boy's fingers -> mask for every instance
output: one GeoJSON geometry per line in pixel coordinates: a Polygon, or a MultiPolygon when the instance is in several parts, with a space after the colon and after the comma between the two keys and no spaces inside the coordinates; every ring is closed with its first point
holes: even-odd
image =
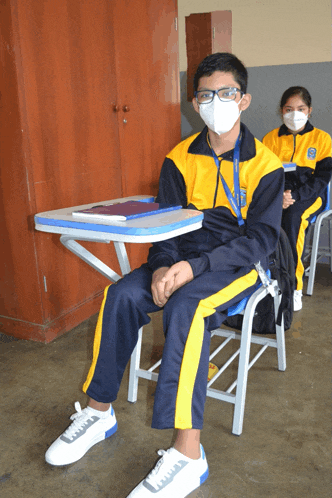
{"type": "Polygon", "coordinates": [[[159,283],[152,285],[152,289],[151,287],[152,292],[153,300],[156,305],[159,306],[161,305],[164,294],[163,293],[163,288],[164,286],[159,283]]]}
{"type": "Polygon", "coordinates": [[[169,298],[173,291],[174,285],[174,278],[167,280],[165,284],[164,290],[164,294],[166,298],[169,298]]]}
{"type": "Polygon", "coordinates": [[[169,268],[162,279],[162,282],[166,283],[168,281],[174,278],[174,276],[177,270],[172,267],[170,268],[169,268]]]}

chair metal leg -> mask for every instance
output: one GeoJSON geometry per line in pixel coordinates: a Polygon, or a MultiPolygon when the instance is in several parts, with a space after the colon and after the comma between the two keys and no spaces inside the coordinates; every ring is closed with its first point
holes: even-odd
{"type": "Polygon", "coordinates": [[[316,269],[316,264],[318,252],[318,246],[319,242],[320,230],[322,222],[322,219],[319,215],[315,223],[314,232],[312,243],[312,248],[310,262],[310,266],[308,283],[307,288],[307,295],[312,295],[313,291],[314,281],[316,269]]]}
{"type": "Polygon", "coordinates": [[[249,365],[249,360],[251,341],[253,316],[254,316],[255,307],[249,306],[246,310],[244,315],[241,336],[239,360],[235,401],[233,420],[232,433],[236,435],[241,435],[243,428],[243,423],[245,403],[248,375],[249,365]]]}
{"type": "MultiPolygon", "coordinates": [[[[313,239],[312,244],[312,249],[310,263],[309,277],[308,281],[307,292],[308,295],[312,295],[313,291],[314,282],[318,252],[318,248],[321,226],[324,219],[332,214],[332,210],[322,212],[320,215],[319,214],[315,223],[313,239]]],[[[331,238],[331,231],[330,236],[331,238]]]]}
{"type": "Polygon", "coordinates": [[[332,273],[332,219],[330,219],[328,223],[329,225],[329,247],[330,265],[330,270],[332,273]]]}
{"type": "Polygon", "coordinates": [[[277,322],[278,311],[281,301],[281,295],[275,295],[274,298],[275,317],[276,325],[276,337],[277,347],[278,369],[280,371],[286,371],[286,352],[285,344],[284,321],[284,317],[282,317],[281,325],[278,325],[277,322]]]}
{"type": "Polygon", "coordinates": [[[138,382],[139,378],[138,373],[140,365],[141,352],[143,327],[141,327],[138,332],[138,340],[134,350],[131,356],[130,365],[129,379],[128,396],[128,401],[134,403],[137,401],[138,382]]]}

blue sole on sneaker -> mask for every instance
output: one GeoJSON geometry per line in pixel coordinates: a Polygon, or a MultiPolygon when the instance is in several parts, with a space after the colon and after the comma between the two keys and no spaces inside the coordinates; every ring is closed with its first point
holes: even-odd
{"type": "Polygon", "coordinates": [[[114,434],[117,430],[118,426],[117,421],[116,424],[111,428],[107,431],[105,433],[105,439],[109,437],[114,434]]]}
{"type": "Polygon", "coordinates": [[[205,473],[201,475],[200,480],[200,485],[202,485],[207,479],[209,475],[209,469],[207,468],[205,472],[203,472],[205,473]]]}

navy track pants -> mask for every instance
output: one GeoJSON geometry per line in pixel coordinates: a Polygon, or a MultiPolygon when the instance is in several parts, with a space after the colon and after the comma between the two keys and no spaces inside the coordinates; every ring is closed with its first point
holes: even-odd
{"type": "MultiPolygon", "coordinates": [[[[165,341],[157,386],[155,394],[152,427],[160,429],[172,428],[183,429],[202,429],[207,383],[210,340],[210,331],[218,327],[226,318],[225,310],[252,292],[257,284],[258,277],[256,270],[249,268],[242,268],[232,272],[208,272],[202,274],[176,291],[169,299],[164,307],[163,322],[165,341]]],[[[95,333],[93,359],[83,390],[94,400],[107,403],[116,399],[124,371],[137,342],[139,328],[151,321],[147,314],[161,309],[153,303],[151,291],[152,273],[146,264],[126,276],[118,282],[106,288],[95,333]]]]}
{"type": "Polygon", "coordinates": [[[282,226],[288,236],[293,254],[295,264],[296,284],[296,290],[303,290],[303,282],[304,270],[303,257],[305,249],[305,240],[308,230],[309,224],[313,217],[319,214],[324,208],[321,197],[318,197],[315,201],[311,200],[307,201],[296,201],[294,204],[283,210],[282,221],[282,226]]]}

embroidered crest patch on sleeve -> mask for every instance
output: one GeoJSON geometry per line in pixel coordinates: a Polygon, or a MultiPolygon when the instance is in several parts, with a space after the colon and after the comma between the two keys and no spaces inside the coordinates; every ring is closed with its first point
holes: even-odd
{"type": "Polygon", "coordinates": [[[308,148],[307,154],[307,158],[313,160],[316,158],[316,149],[312,147],[308,148]]]}

